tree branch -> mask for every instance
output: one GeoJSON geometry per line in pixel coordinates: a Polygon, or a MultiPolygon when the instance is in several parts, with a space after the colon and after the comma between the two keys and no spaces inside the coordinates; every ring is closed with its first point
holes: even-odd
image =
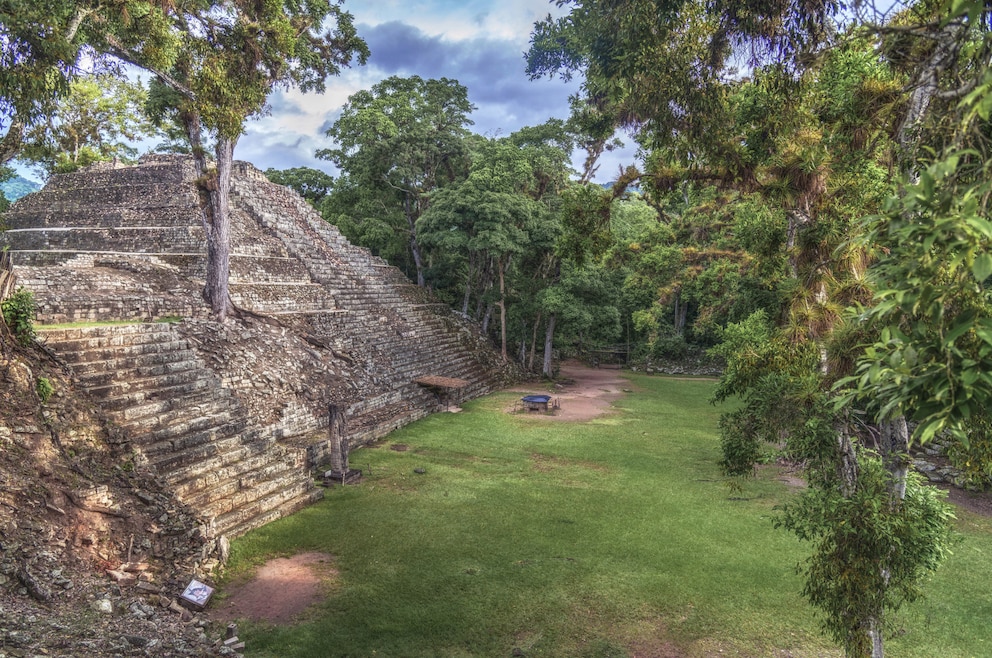
{"type": "Polygon", "coordinates": [[[195,92],[187,86],[183,84],[167,73],[145,63],[139,62],[135,56],[126,49],[112,36],[108,35],[107,46],[103,49],[106,53],[123,61],[145,70],[153,74],[157,77],[165,84],[191,101],[196,102],[197,98],[195,92]]]}

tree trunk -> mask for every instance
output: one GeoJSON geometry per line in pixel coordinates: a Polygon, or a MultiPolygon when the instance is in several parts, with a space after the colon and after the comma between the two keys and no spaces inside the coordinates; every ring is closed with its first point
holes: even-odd
{"type": "Polygon", "coordinates": [[[461,309],[462,315],[467,317],[470,302],[472,286],[472,280],[474,265],[474,254],[470,253],[466,275],[465,286],[461,309]]]}
{"type": "Polygon", "coordinates": [[[885,465],[891,476],[890,491],[892,503],[896,505],[905,498],[908,472],[909,468],[909,431],[905,417],[901,416],[895,419],[881,424],[880,429],[880,450],[885,465]]]}
{"type": "Polygon", "coordinates": [[[475,317],[478,321],[483,319],[483,313],[489,313],[490,309],[488,304],[485,299],[486,295],[492,286],[492,265],[490,259],[486,259],[486,261],[480,269],[479,294],[475,313],[475,317]]]}
{"type": "Polygon", "coordinates": [[[11,122],[6,133],[0,141],[0,166],[4,165],[15,158],[19,153],[21,149],[25,130],[25,125],[14,117],[11,122]]]}
{"type": "Polygon", "coordinates": [[[190,144],[191,152],[194,162],[195,173],[198,178],[202,178],[206,173],[206,156],[202,140],[202,128],[199,115],[196,112],[181,112],[181,121],[188,140],[190,144]]]}
{"type": "Polygon", "coordinates": [[[681,289],[678,289],[675,294],[674,323],[675,332],[679,335],[684,335],[688,307],[687,303],[680,303],[681,299],[681,289]]]}
{"type": "Polygon", "coordinates": [[[527,329],[526,325],[522,320],[521,327],[519,355],[518,359],[522,367],[526,365],[527,355],[527,329]]]}
{"type": "Polygon", "coordinates": [[[485,304],[485,311],[482,319],[481,326],[482,331],[484,334],[488,334],[489,326],[490,320],[491,322],[493,308],[492,304],[485,304]]]}
{"type": "Polygon", "coordinates": [[[423,260],[421,251],[418,240],[415,226],[416,218],[412,208],[410,196],[408,195],[404,199],[405,214],[408,224],[410,236],[410,247],[414,262],[416,272],[417,284],[420,287],[425,287],[425,279],[423,269],[423,260]]]}
{"type": "Polygon", "coordinates": [[[902,151],[899,155],[901,164],[900,169],[914,179],[918,176],[916,164],[916,146],[919,141],[919,130],[929,109],[931,101],[938,94],[940,77],[946,73],[956,58],[961,46],[966,27],[962,19],[959,18],[942,27],[933,40],[934,48],[930,56],[920,68],[915,78],[906,113],[898,129],[897,141],[902,151]]]}
{"type": "Polygon", "coordinates": [[[215,151],[217,159],[217,172],[215,181],[208,181],[209,212],[206,229],[207,237],[207,271],[203,295],[213,312],[222,322],[234,309],[229,294],[230,251],[230,215],[229,211],[230,187],[233,159],[233,152],[236,140],[221,136],[217,140],[215,151]]]}
{"type": "Polygon", "coordinates": [[[542,374],[550,379],[553,375],[552,364],[553,341],[556,322],[556,314],[552,312],[549,316],[545,334],[544,352],[544,356],[542,368],[542,374]]]}
{"type": "Polygon", "coordinates": [[[534,366],[534,361],[536,357],[536,344],[539,327],[542,317],[542,313],[538,311],[533,327],[532,333],[529,359],[527,365],[528,371],[533,372],[534,366]]]}
{"type": "Polygon", "coordinates": [[[795,249],[800,232],[813,223],[813,217],[807,208],[795,207],[786,212],[788,224],[786,245],[791,277],[799,279],[799,266],[798,255],[795,249]]]}
{"type": "Polygon", "coordinates": [[[507,348],[506,308],[505,301],[505,273],[503,265],[499,263],[499,288],[500,296],[499,300],[501,331],[501,355],[504,362],[508,361],[507,348]]]}
{"type": "Polygon", "coordinates": [[[884,646],[883,633],[877,620],[872,619],[870,622],[869,635],[871,642],[871,658],[884,658],[884,646]]]}

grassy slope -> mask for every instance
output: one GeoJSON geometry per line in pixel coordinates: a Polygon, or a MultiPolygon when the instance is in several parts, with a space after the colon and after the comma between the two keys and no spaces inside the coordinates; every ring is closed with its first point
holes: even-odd
{"type": "MultiPolygon", "coordinates": [[[[807,550],[786,533],[772,528],[773,506],[790,494],[783,484],[766,478],[747,485],[745,500],[736,500],[718,478],[716,422],[720,410],[706,403],[712,384],[641,377],[634,380],[641,391],[622,400],[616,414],[584,424],[567,424],[501,413],[513,396],[497,395],[466,405],[465,413],[435,415],[391,435],[385,442],[409,444],[407,453],[380,448],[354,453],[352,465],[372,471],[361,486],[331,489],[323,503],[235,541],[232,573],[242,572],[272,555],[317,549],[335,554],[340,576],[331,596],[307,622],[287,629],[243,628],[251,656],[347,656],[430,657],[508,656],[518,646],[529,656],[581,657],[666,656],[840,656],[817,632],[817,622],[799,595],[801,584],[793,569],[807,550]]],[[[964,538],[931,589],[934,597],[907,610],[905,632],[889,644],[891,657],[980,656],[992,651],[986,626],[992,530],[988,521],[968,518],[964,538]]]]}

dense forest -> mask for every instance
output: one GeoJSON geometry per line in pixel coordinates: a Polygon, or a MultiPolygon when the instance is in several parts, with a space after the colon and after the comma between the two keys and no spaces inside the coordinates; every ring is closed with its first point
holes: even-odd
{"type": "MultiPolygon", "coordinates": [[[[988,488],[992,475],[992,320],[987,283],[992,273],[989,173],[992,101],[992,17],[984,2],[927,0],[890,6],[817,0],[745,3],[650,0],[562,0],[569,14],[535,24],[526,61],[530,77],[580,77],[583,89],[572,101],[572,115],[496,137],[473,134],[468,90],[456,80],[392,77],[353,95],[326,134],[333,146],[317,153],[337,175],[310,168],[267,171],[270,180],[293,187],[351,240],[382,256],[460,313],[478,320],[505,357],[549,378],[559,358],[624,359],[644,365],[663,359],[714,359],[725,367],[716,398],[741,401],[721,422],[726,476],[745,479],[771,449],[802,465],[810,487],[776,521],[813,546],[804,594],[823,614],[825,630],[852,656],[881,656],[891,613],[920,594],[920,585],[949,549],[949,508],[909,468],[909,449],[939,439],[972,488],[988,488]],[[593,182],[600,156],[615,147],[618,134],[636,141],[641,158],[607,187],[593,182]],[[575,148],[587,153],[581,172],[570,165],[575,148]]],[[[155,134],[165,150],[190,152],[210,184],[208,301],[220,317],[235,313],[226,296],[226,179],[245,119],[264,111],[266,95],[277,85],[320,91],[326,78],[369,54],[339,3],[156,3],[128,0],[130,22],[66,1],[41,19],[32,3],[11,0],[0,9],[4,37],[0,43],[0,165],[19,159],[54,174],[101,160],[134,158],[133,139],[155,134]],[[123,78],[123,65],[142,68],[153,76],[148,88],[123,78]],[[95,53],[106,65],[95,75],[83,75],[74,63],[95,53]]]]}

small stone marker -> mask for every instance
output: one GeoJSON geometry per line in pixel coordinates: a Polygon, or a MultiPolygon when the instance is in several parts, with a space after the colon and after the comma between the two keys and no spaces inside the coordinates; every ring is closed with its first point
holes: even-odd
{"type": "Polygon", "coordinates": [[[190,604],[198,610],[202,610],[208,603],[214,591],[213,588],[193,578],[180,597],[182,600],[190,604]]]}

